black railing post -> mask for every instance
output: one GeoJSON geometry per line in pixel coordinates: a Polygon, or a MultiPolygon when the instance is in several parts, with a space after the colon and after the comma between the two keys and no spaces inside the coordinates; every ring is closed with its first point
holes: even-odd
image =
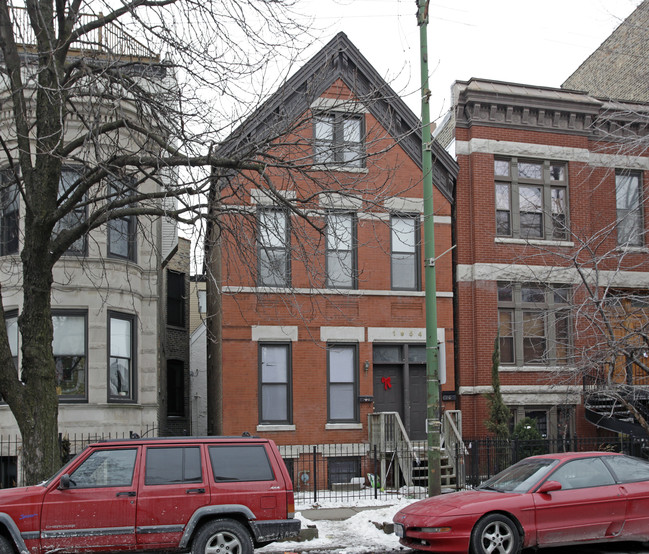
{"type": "Polygon", "coordinates": [[[374,448],[374,473],[372,482],[374,491],[374,498],[377,499],[378,497],[377,476],[378,464],[378,453],[377,446],[375,443],[374,448]]]}
{"type": "Polygon", "coordinates": [[[318,479],[317,470],[317,448],[315,445],[313,448],[313,472],[314,480],[313,478],[314,494],[314,503],[318,502],[317,501],[317,477],[318,479]]]}
{"type": "Polygon", "coordinates": [[[455,452],[455,462],[456,484],[456,491],[460,490],[460,482],[462,471],[463,466],[464,468],[464,460],[460,461],[460,442],[454,444],[455,452]]]}

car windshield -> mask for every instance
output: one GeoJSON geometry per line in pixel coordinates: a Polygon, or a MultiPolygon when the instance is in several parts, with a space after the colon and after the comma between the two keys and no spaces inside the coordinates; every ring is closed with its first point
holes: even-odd
{"type": "Polygon", "coordinates": [[[521,461],[504,470],[480,485],[478,488],[482,490],[492,490],[500,492],[506,492],[523,493],[527,491],[547,474],[558,462],[558,460],[545,458],[529,458],[521,461]]]}

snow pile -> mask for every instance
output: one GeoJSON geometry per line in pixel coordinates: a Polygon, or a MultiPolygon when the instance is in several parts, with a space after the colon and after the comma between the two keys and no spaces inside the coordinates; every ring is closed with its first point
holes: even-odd
{"type": "MultiPolygon", "coordinates": [[[[293,542],[275,543],[257,551],[264,554],[317,552],[323,550],[334,551],[338,554],[358,554],[388,552],[399,549],[398,538],[393,534],[387,534],[374,524],[391,523],[395,513],[403,507],[411,503],[413,499],[401,499],[396,503],[390,506],[378,506],[374,509],[364,510],[346,520],[340,521],[319,520],[311,521],[298,512],[295,517],[302,521],[302,529],[314,525],[318,528],[318,539],[302,542],[293,542]]],[[[304,506],[303,509],[340,507],[340,503],[323,501],[316,506],[304,506]]],[[[374,499],[359,499],[355,506],[373,506],[374,499]]],[[[345,507],[351,507],[353,503],[349,502],[345,507]]]]}

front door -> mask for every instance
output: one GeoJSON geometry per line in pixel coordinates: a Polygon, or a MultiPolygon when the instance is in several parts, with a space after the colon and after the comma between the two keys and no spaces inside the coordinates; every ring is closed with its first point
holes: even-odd
{"type": "Polygon", "coordinates": [[[384,365],[380,366],[380,370],[375,364],[373,377],[374,383],[374,408],[376,412],[398,412],[403,422],[405,422],[404,413],[404,397],[403,370],[400,366],[384,365]]]}
{"type": "Polygon", "coordinates": [[[426,440],[427,396],[425,356],[425,345],[374,345],[373,383],[374,403],[374,412],[398,412],[408,435],[411,440],[426,440]]]}
{"type": "Polygon", "coordinates": [[[427,389],[426,366],[409,364],[409,385],[410,407],[410,438],[414,440],[426,440],[427,400],[427,389]]]}

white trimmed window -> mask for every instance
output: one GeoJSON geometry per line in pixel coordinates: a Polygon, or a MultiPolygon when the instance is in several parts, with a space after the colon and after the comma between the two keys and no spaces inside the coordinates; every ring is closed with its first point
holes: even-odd
{"type": "Polygon", "coordinates": [[[419,290],[420,285],[419,256],[419,244],[418,237],[419,233],[418,222],[419,216],[391,216],[391,281],[393,290],[419,290]]]}
{"type": "Polygon", "coordinates": [[[55,361],[57,394],[61,400],[87,400],[87,312],[67,312],[54,311],[52,316],[53,328],[53,340],[52,344],[55,361]]]}
{"type": "Polygon", "coordinates": [[[357,168],[365,168],[364,127],[364,114],[350,114],[342,112],[332,111],[331,112],[319,113],[314,116],[314,164],[327,164],[357,168]]]}
{"type": "Polygon", "coordinates": [[[358,399],[358,363],[357,346],[348,344],[330,344],[327,349],[328,391],[328,422],[335,423],[359,422],[358,399]]]}
{"type": "Polygon", "coordinates": [[[135,319],[134,315],[109,312],[109,345],[108,400],[112,402],[121,401],[131,401],[135,399],[135,319]]]}
{"type": "Polygon", "coordinates": [[[258,286],[285,287],[290,285],[290,268],[288,216],[284,210],[274,209],[263,209],[258,212],[258,286]]]}
{"type": "Polygon", "coordinates": [[[351,289],[356,288],[356,251],[355,247],[356,219],[353,214],[332,212],[327,215],[326,246],[326,287],[331,288],[338,288],[351,289]]]}
{"type": "Polygon", "coordinates": [[[292,424],[291,366],[291,346],[287,343],[259,343],[259,416],[260,424],[292,424]]]}

